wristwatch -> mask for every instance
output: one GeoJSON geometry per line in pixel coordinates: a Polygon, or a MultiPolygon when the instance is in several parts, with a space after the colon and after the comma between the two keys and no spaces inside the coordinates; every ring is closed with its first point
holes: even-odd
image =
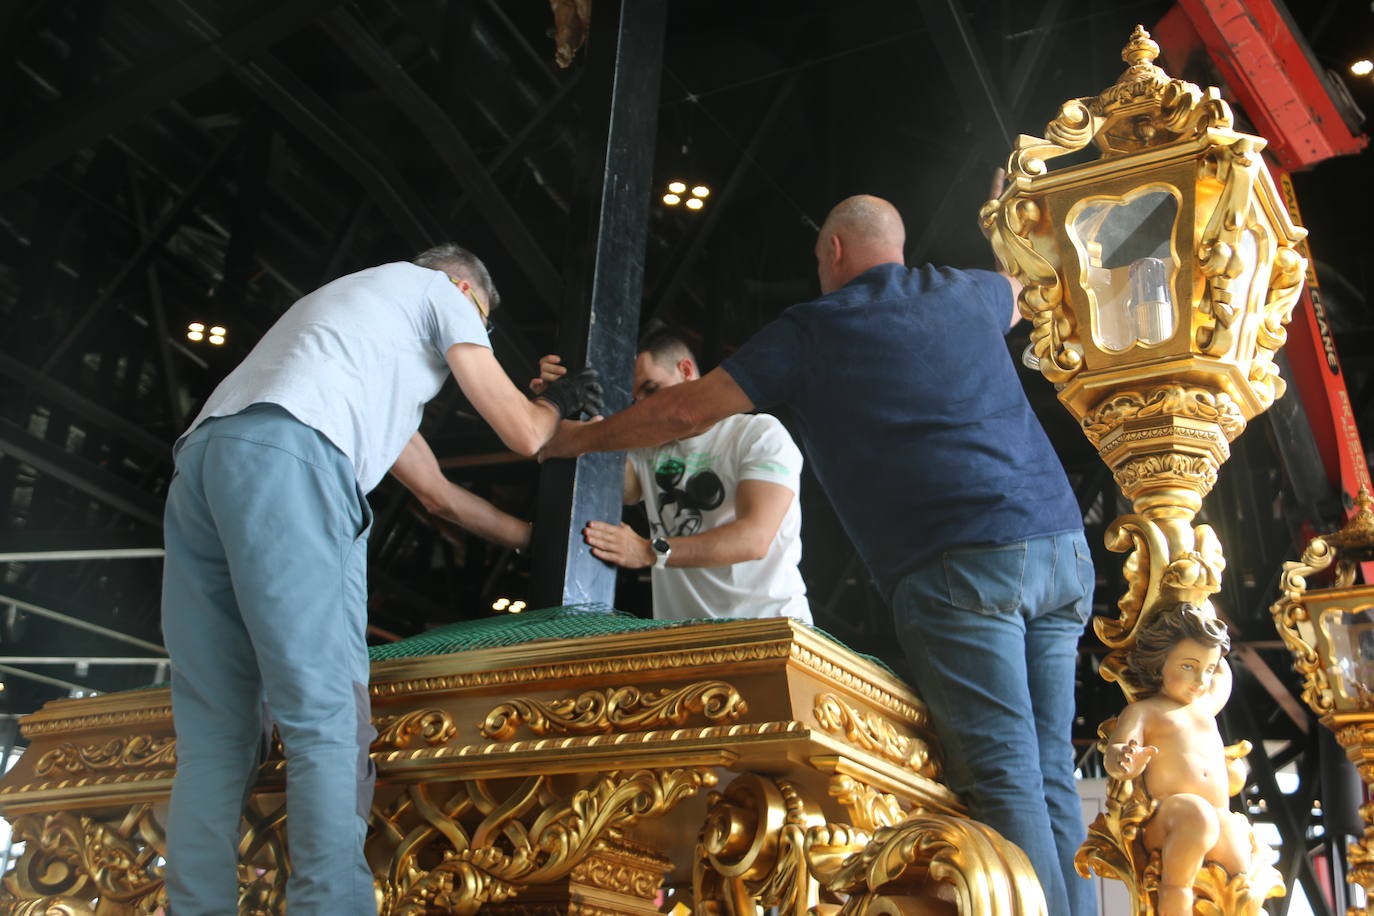
{"type": "Polygon", "coordinates": [[[667,538],[659,536],[653,539],[651,543],[652,548],[656,556],[654,564],[655,568],[665,568],[671,552],[671,547],[667,538]]]}

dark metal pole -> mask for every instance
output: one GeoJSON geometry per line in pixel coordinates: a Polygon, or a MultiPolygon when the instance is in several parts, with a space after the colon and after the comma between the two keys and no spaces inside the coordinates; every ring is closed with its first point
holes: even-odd
{"type": "MultiPolygon", "coordinates": [[[[561,354],[569,365],[591,364],[601,373],[608,411],[629,405],[640,310],[667,0],[623,0],[599,5],[585,54],[584,119],[592,124],[579,156],[579,196],[574,202],[560,333],[561,354]]],[[[612,605],[616,570],[591,555],[580,533],[589,519],[619,521],[623,495],[623,454],[594,454],[572,461],[553,461],[541,468],[540,501],[535,531],[532,603],[535,607],[586,603],[612,605]]]]}

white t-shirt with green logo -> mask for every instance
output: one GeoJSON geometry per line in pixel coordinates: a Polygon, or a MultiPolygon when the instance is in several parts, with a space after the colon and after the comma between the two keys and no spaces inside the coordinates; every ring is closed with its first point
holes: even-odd
{"type": "Polygon", "coordinates": [[[705,433],[654,448],[632,450],[627,457],[641,487],[653,537],[680,537],[711,530],[735,520],[735,491],[740,480],[757,480],[784,485],[795,495],[765,558],[712,568],[665,567],[652,569],[653,612],[657,619],[791,617],[810,624],[811,614],[798,564],[801,556],[799,490],[802,455],[782,424],[771,415],[737,415],[721,421],[705,433]]]}

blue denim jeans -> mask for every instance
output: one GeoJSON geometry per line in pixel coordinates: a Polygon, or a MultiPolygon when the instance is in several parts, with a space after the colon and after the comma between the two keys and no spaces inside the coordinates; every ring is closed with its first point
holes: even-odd
{"type": "Polygon", "coordinates": [[[1091,883],[1077,876],[1072,860],[1085,835],[1075,780],[1070,736],[1074,709],[1074,678],[1077,642],[1091,611],[1093,571],[1085,537],[1079,531],[1002,545],[984,545],[948,550],[902,578],[892,595],[896,631],[944,749],[946,782],[965,799],[973,815],[1025,850],[1043,886],[1051,916],[1085,916],[1096,911],[1091,883]]]}
{"type": "Polygon", "coordinates": [[[168,819],[167,890],[172,916],[230,916],[239,912],[237,857],[242,806],[261,756],[264,700],[281,735],[287,761],[288,842],[293,866],[287,886],[287,912],[295,916],[376,916],[373,877],[362,852],[372,791],[368,746],[375,734],[370,721],[366,644],[366,542],[371,516],[347,458],[319,433],[273,405],[255,405],[235,415],[203,423],[180,445],[166,505],[163,628],[173,667],[172,696],[178,760],[168,819]]]}

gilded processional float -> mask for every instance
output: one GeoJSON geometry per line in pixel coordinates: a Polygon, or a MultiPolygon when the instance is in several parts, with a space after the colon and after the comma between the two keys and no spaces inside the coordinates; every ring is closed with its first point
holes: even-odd
{"type": "MultiPolygon", "coordinates": [[[[518,916],[649,914],[683,905],[706,916],[753,916],[761,905],[792,915],[1044,914],[1040,886],[1021,850],[973,819],[940,780],[940,758],[922,701],[884,665],[788,619],[669,624],[573,607],[457,624],[374,650],[371,680],[377,783],[367,847],[381,913],[391,916],[486,913],[518,916]]],[[[1122,55],[1130,67],[1101,95],[1067,102],[1041,138],[1022,136],[1009,159],[1007,190],[983,208],[982,222],[1004,267],[1024,285],[1019,308],[1034,323],[1029,354],[1110,466],[1136,511],[1111,525],[1108,546],[1129,553],[1119,619],[1098,619],[1096,630],[1111,651],[1101,670],[1135,700],[1125,661],[1143,628],[1184,604],[1211,620],[1225,559],[1210,527],[1191,524],[1235,437],[1284,390],[1273,360],[1302,281],[1304,262],[1292,246],[1305,234],[1289,218],[1258,155],[1265,141],[1235,132],[1220,94],[1169,77],[1153,64],[1158,48],[1140,28],[1122,55]],[[1047,161],[1097,143],[1101,159],[1051,172],[1047,161]]],[[[0,808],[25,850],[2,880],[0,914],[152,914],[162,905],[163,815],[176,763],[169,693],[154,688],[51,702],[22,723],[29,750],[0,784],[0,808]]],[[[1149,797],[1149,778],[1114,780],[1109,803],[1079,854],[1080,866],[1127,882],[1138,915],[1179,905],[1161,897],[1161,855],[1147,837],[1160,800],[1149,797]]],[[[285,841],[284,762],[275,754],[261,767],[240,840],[241,914],[280,914],[289,859],[285,841]]],[[[1249,915],[1282,887],[1257,842],[1240,869],[1207,862],[1188,891],[1187,912],[1249,915]]]]}

